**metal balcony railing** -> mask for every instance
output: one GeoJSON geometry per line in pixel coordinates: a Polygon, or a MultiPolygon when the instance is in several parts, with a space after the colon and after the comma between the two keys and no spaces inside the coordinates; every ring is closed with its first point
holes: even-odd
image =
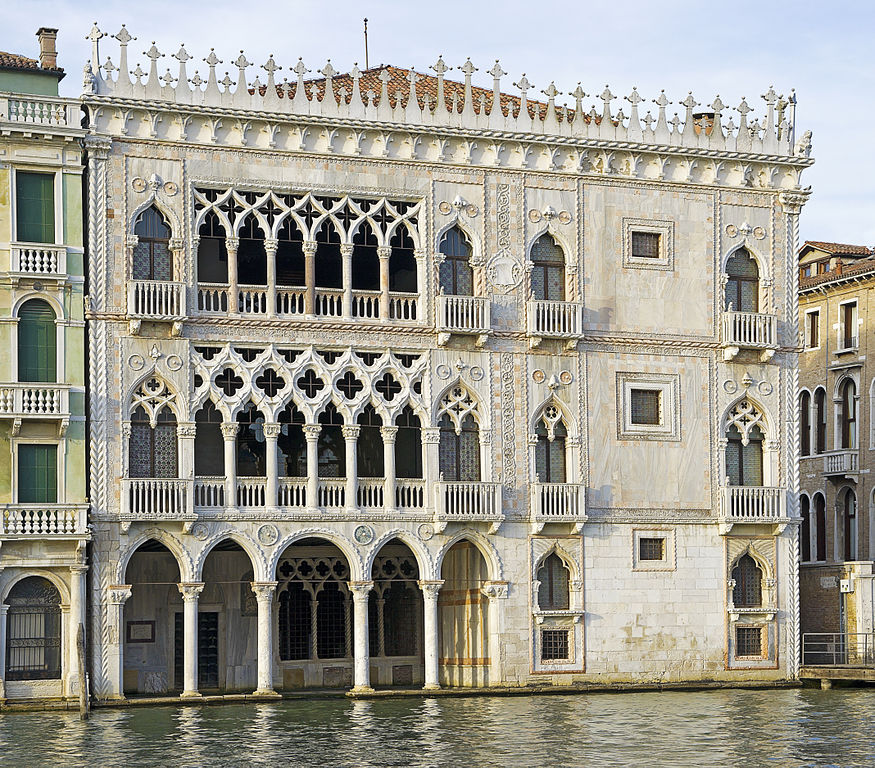
{"type": "Polygon", "coordinates": [[[875,667],[875,633],[802,633],[802,662],[804,666],[830,666],[875,667]]]}

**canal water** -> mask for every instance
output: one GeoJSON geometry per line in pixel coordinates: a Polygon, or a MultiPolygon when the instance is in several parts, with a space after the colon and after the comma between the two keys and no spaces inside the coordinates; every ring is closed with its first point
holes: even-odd
{"type": "Polygon", "coordinates": [[[809,690],[685,692],[375,700],[295,700],[276,704],[170,707],[99,710],[84,724],[75,712],[6,713],[0,717],[0,765],[64,768],[76,766],[320,766],[514,766],[704,766],[714,768],[732,766],[875,766],[875,737],[872,726],[875,689],[824,690],[809,690]]]}

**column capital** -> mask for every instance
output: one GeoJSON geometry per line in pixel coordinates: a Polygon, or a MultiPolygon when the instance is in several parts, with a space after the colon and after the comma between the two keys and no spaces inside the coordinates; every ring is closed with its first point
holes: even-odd
{"type": "Polygon", "coordinates": [[[426,444],[440,444],[440,427],[423,427],[421,431],[422,433],[422,442],[426,444]]]}
{"type": "Polygon", "coordinates": [[[192,582],[190,583],[181,583],[177,584],[179,591],[185,602],[196,602],[205,587],[205,583],[198,583],[192,582]]]}
{"type": "Polygon", "coordinates": [[[70,570],[71,574],[83,574],[88,572],[90,566],[83,564],[79,564],[75,565],[71,565],[70,570]]]}
{"type": "Polygon", "coordinates": [[[345,440],[356,440],[360,436],[361,426],[359,425],[343,425],[341,428],[342,433],[345,440]]]}
{"type": "Polygon", "coordinates": [[[279,240],[272,238],[266,238],[264,241],[264,245],[266,253],[271,253],[275,254],[278,248],[279,240]]]}
{"type": "Polygon", "coordinates": [[[306,424],[301,427],[307,441],[317,441],[321,431],[321,425],[317,424],[306,424]]]}
{"type": "Polygon", "coordinates": [[[804,204],[807,202],[810,192],[799,190],[797,191],[782,191],[778,197],[785,213],[792,214],[799,214],[804,204]]]}
{"type": "Polygon", "coordinates": [[[223,422],[221,425],[221,430],[224,440],[235,440],[238,433],[238,424],[235,422],[223,422]]]}
{"type": "Polygon", "coordinates": [[[355,602],[366,601],[374,585],[374,581],[361,581],[353,582],[346,582],[355,602]]]}
{"type": "Polygon", "coordinates": [[[500,599],[506,599],[508,596],[508,582],[504,581],[486,581],[481,590],[482,594],[491,600],[500,599]]]}
{"type": "Polygon", "coordinates": [[[390,246],[377,246],[377,254],[379,259],[389,259],[391,255],[392,249],[390,246]]]}
{"type": "Polygon", "coordinates": [[[0,604],[0,616],[1,616],[5,617],[7,613],[10,606],[6,604],[0,604]]]}
{"type": "Polygon", "coordinates": [[[340,252],[342,256],[352,256],[355,246],[351,244],[340,244],[340,252]]]}
{"type": "Polygon", "coordinates": [[[258,601],[271,601],[278,585],[278,582],[274,581],[268,582],[251,582],[251,587],[258,601]]]}
{"type": "Polygon", "coordinates": [[[239,237],[226,237],[226,249],[230,252],[236,253],[239,247],[239,237]]]}
{"type": "Polygon", "coordinates": [[[266,422],[262,425],[263,433],[266,438],[278,438],[281,433],[282,425],[278,423],[272,423],[266,422]]]}
{"type": "Polygon", "coordinates": [[[185,244],[184,238],[179,237],[177,238],[170,238],[168,244],[169,248],[173,251],[179,251],[183,249],[185,244]]]}
{"type": "Polygon", "coordinates": [[[445,581],[443,580],[420,580],[417,583],[423,593],[423,597],[426,599],[435,600],[438,598],[438,594],[445,581]]]}
{"type": "Polygon", "coordinates": [[[177,425],[177,436],[179,437],[193,439],[196,437],[196,422],[179,422],[177,425]]]}
{"type": "Polygon", "coordinates": [[[110,585],[106,591],[106,599],[109,604],[118,605],[122,605],[131,597],[132,591],[132,585],[110,585]]]}
{"type": "Polygon", "coordinates": [[[309,241],[305,240],[302,244],[302,249],[305,254],[315,254],[317,249],[318,243],[315,241],[309,241]]]}
{"type": "Polygon", "coordinates": [[[394,443],[399,429],[399,427],[391,425],[386,426],[381,426],[380,430],[384,443],[394,443]]]}

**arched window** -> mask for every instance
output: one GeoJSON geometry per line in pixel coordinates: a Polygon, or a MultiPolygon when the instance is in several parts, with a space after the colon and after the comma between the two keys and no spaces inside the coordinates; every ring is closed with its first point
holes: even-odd
{"type": "Polygon", "coordinates": [[[172,253],[169,244],[171,231],[163,216],[153,205],[140,214],[134,228],[134,233],[139,238],[133,252],[132,279],[137,280],[170,281],[173,277],[172,253]]]}
{"type": "Polygon", "coordinates": [[[263,232],[255,216],[251,214],[245,220],[243,225],[238,232],[238,249],[237,254],[238,276],[238,282],[242,284],[264,286],[267,282],[267,259],[263,232]]]}
{"type": "Polygon", "coordinates": [[[279,453],[278,467],[280,475],[291,477],[307,477],[307,451],[306,442],[303,431],[304,417],[292,403],[279,414],[278,420],[281,425],[281,431],[277,441],[279,453]]]}
{"type": "Polygon", "coordinates": [[[371,404],[367,404],[357,421],[361,428],[357,441],[357,468],[359,477],[374,478],[384,477],[384,449],[382,435],[380,429],[383,425],[382,420],[371,404]]]}
{"type": "Polygon", "coordinates": [[[346,477],[345,443],[342,432],[343,417],[330,402],[318,419],[321,429],[318,440],[318,473],[320,478],[335,478],[346,477]]]}
{"type": "Polygon", "coordinates": [[[417,276],[416,261],[414,251],[414,242],[405,228],[400,226],[390,240],[391,252],[389,262],[389,290],[394,292],[417,293],[417,276]]]}
{"type": "Polygon", "coordinates": [[[131,418],[131,431],[129,445],[129,478],[178,478],[178,465],[177,420],[171,409],[165,406],[158,412],[154,427],[142,405],[136,407],[131,418]]]}
{"type": "Polygon", "coordinates": [[[421,432],[421,422],[409,405],[396,417],[395,424],[398,428],[395,444],[396,478],[421,479],[423,475],[421,432]]]}
{"type": "Polygon", "coordinates": [[[346,639],[346,595],[335,580],[324,583],[322,590],[316,594],[317,610],[317,658],[322,659],[347,658],[346,639]]]}
{"type": "Polygon", "coordinates": [[[449,416],[444,413],[439,422],[440,433],[439,456],[440,474],[445,481],[465,481],[472,482],[480,480],[480,446],[478,425],[471,414],[465,415],[457,431],[449,416]]]}
{"type": "Polygon", "coordinates": [[[224,459],[224,441],[221,426],[223,422],[223,416],[209,399],[195,414],[196,435],[195,444],[195,475],[201,477],[216,477],[225,475],[224,459]]]}
{"type": "Polygon", "coordinates": [[[336,289],[342,288],[342,259],[340,251],[340,237],[333,225],[326,221],[321,227],[315,238],[317,245],[315,257],[315,286],[319,288],[336,289]]]}
{"type": "Polygon", "coordinates": [[[844,449],[857,448],[857,417],[856,386],[852,378],[847,377],[840,387],[840,447],[844,449]]]}
{"type": "Polygon", "coordinates": [[[198,231],[199,236],[197,258],[197,280],[201,283],[207,283],[224,284],[228,282],[228,254],[226,244],[226,233],[221,224],[218,215],[213,211],[208,211],[198,231]]]}
{"type": "Polygon", "coordinates": [[[549,234],[543,234],[533,245],[531,251],[531,259],[533,266],[531,274],[531,284],[532,298],[536,300],[565,301],[565,269],[564,254],[561,248],[549,234]]]}
{"type": "Polygon", "coordinates": [[[537,438],[535,449],[535,471],[539,482],[546,483],[563,483],[567,482],[566,473],[566,446],[567,430],[561,418],[560,412],[556,405],[552,404],[545,407],[541,417],[537,423],[535,431],[537,438]]]}
{"type": "Polygon", "coordinates": [[[18,381],[23,382],[55,382],[57,378],[57,350],[56,315],[48,303],[40,299],[32,299],[23,303],[18,312],[18,381]]]}
{"type": "Polygon", "coordinates": [[[378,240],[371,227],[370,223],[365,221],[353,237],[352,268],[352,289],[364,291],[380,291],[380,268],[378,254],[378,240]]]}
{"type": "Polygon", "coordinates": [[[803,391],[800,395],[799,409],[800,411],[799,421],[800,425],[800,451],[802,456],[809,456],[811,452],[811,397],[809,392],[803,391]]]}
{"type": "Polygon", "coordinates": [[[470,263],[472,252],[471,246],[464,234],[458,228],[453,227],[444,234],[439,246],[439,251],[445,257],[439,268],[439,286],[442,293],[450,295],[473,296],[473,273],[470,263]]]}
{"type": "Polygon", "coordinates": [[[727,432],[726,463],[727,478],[729,485],[738,486],[763,486],[763,434],[759,426],[753,426],[748,433],[748,438],[746,443],[741,432],[735,424],[731,424],[727,432]]]}
{"type": "Polygon", "coordinates": [[[804,495],[800,495],[800,515],[802,519],[800,533],[800,553],[802,562],[809,562],[811,559],[811,525],[810,504],[808,496],[804,495]]]}
{"type": "Polygon", "coordinates": [[[857,559],[857,504],[855,492],[849,487],[840,502],[840,508],[843,528],[844,558],[845,561],[853,561],[857,559]]]}
{"type": "Polygon", "coordinates": [[[312,658],[311,635],[312,596],[300,581],[292,581],[279,594],[279,611],[278,620],[279,652],[280,659],[284,661],[308,659],[312,658]]]}
{"type": "Polygon", "coordinates": [[[815,392],[815,452],[818,454],[824,453],[826,449],[826,435],[827,423],[826,400],[826,394],[824,388],[818,388],[815,392]]]}
{"type": "Polygon", "coordinates": [[[762,573],[756,562],[749,554],[745,554],[738,561],[732,572],[732,578],[735,583],[733,590],[733,603],[735,607],[760,607],[762,603],[762,573]]]}
{"type": "Polygon", "coordinates": [[[61,679],[61,599],[57,588],[47,579],[35,575],[21,580],[12,587],[5,602],[8,607],[6,619],[6,681],[53,679],[61,679]]]}
{"type": "Polygon", "coordinates": [[[752,312],[758,312],[759,302],[759,273],[757,263],[745,249],[738,249],[726,262],[726,272],[728,277],[725,290],[725,307],[727,311],[752,312]]]}
{"type": "Polygon", "coordinates": [[[826,524],[825,513],[825,499],[823,495],[819,493],[814,496],[814,531],[816,558],[818,562],[825,562],[827,558],[826,554],[827,550],[826,524]]]}
{"type": "Polygon", "coordinates": [[[237,472],[238,477],[266,477],[266,444],[263,428],[265,419],[251,401],[237,416],[239,427],[236,440],[237,472]]]}
{"type": "Polygon", "coordinates": [[[569,572],[561,558],[556,553],[551,553],[543,562],[537,573],[537,578],[539,582],[538,591],[538,606],[540,610],[569,610],[569,572]]]}
{"type": "Polygon", "coordinates": [[[293,220],[290,216],[283,221],[277,234],[276,269],[276,283],[280,286],[304,287],[305,283],[305,259],[303,251],[303,236],[293,220]]]}

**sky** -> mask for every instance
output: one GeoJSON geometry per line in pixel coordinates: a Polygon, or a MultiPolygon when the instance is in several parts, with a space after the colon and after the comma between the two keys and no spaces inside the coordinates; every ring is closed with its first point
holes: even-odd
{"type": "MultiPolygon", "coordinates": [[[[747,1],[630,0],[563,2],[444,0],[438,2],[371,0],[322,3],[293,0],[156,0],[135,4],[127,0],[103,0],[97,4],[71,0],[10,1],[3,9],[0,50],[36,57],[39,51],[35,33],[40,26],[58,27],[59,63],[69,74],[61,84],[62,95],[75,96],[81,91],[82,67],[90,57],[89,31],[95,19],[103,32],[115,34],[123,22],[137,39],[129,47],[129,66],[149,64],[143,53],[153,41],[169,56],[159,62],[159,71],[176,62],[168,58],[183,43],[195,60],[187,64],[190,76],[212,47],[225,63],[217,68],[221,74],[243,49],[248,59],[260,65],[272,54],[282,68],[277,77],[294,77],[289,71],[301,56],[311,71],[321,68],[329,57],[336,70],[348,71],[354,62],[364,65],[363,17],[369,17],[369,65],[384,63],[425,71],[442,55],[452,70],[446,77],[462,79],[458,69],[469,56],[478,69],[473,82],[492,88],[488,71],[497,58],[508,73],[501,85],[508,92],[523,72],[538,92],[554,81],[561,93],[558,104],[581,82],[587,109],[607,83],[614,94],[629,94],[634,86],[649,103],[663,88],[671,102],[669,116],[691,90],[699,103],[710,104],[716,95],[733,108],[744,96],[755,111],[751,117],[763,117],[762,95],[771,86],[786,96],[795,87],[797,98],[797,136],[812,130],[814,166],[803,173],[802,186],[811,185],[813,194],[801,217],[801,238],[875,246],[875,155],[856,149],[854,134],[863,131],[863,145],[875,144],[875,67],[871,64],[875,35],[875,2],[747,1]]],[[[116,40],[102,40],[101,57],[118,61],[116,40]]],[[[616,110],[629,104],[618,99],[612,106],[616,110]]],[[[251,66],[250,79],[263,70],[251,66]]]]}

